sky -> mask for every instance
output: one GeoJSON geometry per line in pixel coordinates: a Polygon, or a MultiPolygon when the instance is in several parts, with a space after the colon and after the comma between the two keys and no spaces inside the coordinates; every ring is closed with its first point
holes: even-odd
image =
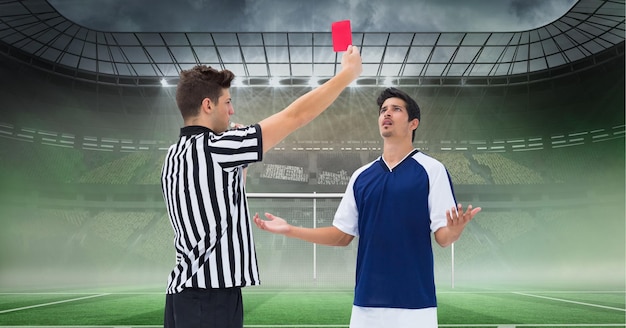
{"type": "Polygon", "coordinates": [[[542,26],[557,19],[564,14],[575,4],[576,0],[381,0],[377,1],[351,0],[175,0],[48,0],[51,4],[65,16],[74,22],[96,30],[117,32],[328,32],[331,22],[350,19],[353,32],[491,32],[520,31],[542,26]]]}

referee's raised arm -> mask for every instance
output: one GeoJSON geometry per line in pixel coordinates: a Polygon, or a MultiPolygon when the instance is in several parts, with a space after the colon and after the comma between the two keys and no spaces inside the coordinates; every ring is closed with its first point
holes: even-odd
{"type": "Polygon", "coordinates": [[[280,142],[291,133],[307,124],[317,117],[333,103],[345,88],[361,74],[362,70],[362,64],[359,49],[355,46],[350,46],[342,56],[342,69],[332,78],[320,86],[310,91],[297,99],[283,110],[259,122],[261,128],[263,144],[263,152],[266,152],[280,142]]]}

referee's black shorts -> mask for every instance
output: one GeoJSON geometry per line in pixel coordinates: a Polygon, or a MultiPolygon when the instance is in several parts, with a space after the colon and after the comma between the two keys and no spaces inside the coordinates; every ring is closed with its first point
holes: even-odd
{"type": "Polygon", "coordinates": [[[243,307],[241,289],[240,287],[234,287],[223,289],[210,289],[188,288],[179,293],[166,295],[164,322],[164,328],[243,328],[243,307]]]}

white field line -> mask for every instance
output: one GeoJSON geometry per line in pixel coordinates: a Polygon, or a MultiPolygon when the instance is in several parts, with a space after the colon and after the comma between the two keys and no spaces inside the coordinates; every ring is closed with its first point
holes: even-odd
{"type": "Polygon", "coordinates": [[[626,312],[626,309],[612,307],[604,306],[596,304],[581,302],[564,299],[550,297],[537,295],[518,292],[513,292],[513,294],[521,295],[525,296],[538,298],[557,301],[568,303],[576,304],[607,309],[619,311],[626,312]]]}
{"type": "Polygon", "coordinates": [[[58,301],[39,304],[23,307],[4,310],[0,311],[0,315],[1,314],[12,312],[29,309],[41,307],[58,304],[76,301],[103,296],[109,295],[111,294],[96,294],[98,295],[93,295],[76,298],[58,301]]]}
{"type": "MultiPolygon", "coordinates": [[[[626,327],[626,325],[619,323],[614,324],[440,324],[439,327],[470,327],[485,328],[489,327],[498,328],[537,327],[561,327],[565,328],[576,327],[626,327]]],[[[94,325],[88,326],[82,325],[62,326],[64,325],[46,326],[8,326],[0,325],[1,328],[161,328],[164,326],[154,325],[133,325],[129,326],[111,325],[94,325]]],[[[350,327],[346,324],[328,325],[290,324],[277,324],[273,325],[244,325],[245,328],[337,328],[350,327]]]]}
{"type": "MultiPolygon", "coordinates": [[[[442,324],[438,327],[488,327],[499,328],[524,327],[528,326],[539,327],[626,327],[626,325],[617,323],[619,324],[513,324],[442,324]]],[[[0,311],[0,314],[10,312],[75,301],[109,295],[122,294],[148,295],[153,294],[165,294],[160,292],[113,292],[93,295],[60,301],[41,304],[25,307],[0,311]]],[[[163,326],[153,325],[143,325],[121,326],[115,325],[71,326],[8,326],[0,325],[0,328],[157,328],[163,326]]],[[[246,328],[342,328],[349,326],[345,324],[330,325],[279,325],[245,325],[246,328]]],[[[570,303],[590,306],[621,311],[626,311],[625,309],[603,306],[595,304],[586,303],[531,294],[520,292],[512,292],[510,293],[526,296],[546,299],[570,303]]],[[[45,295],[80,294],[86,294],[88,293],[56,292],[0,292],[0,295],[36,294],[45,295]]],[[[503,291],[490,291],[488,292],[461,292],[458,294],[471,293],[476,294],[507,293],[503,291]]],[[[254,290],[250,294],[277,292],[283,290],[254,290]]],[[[576,291],[579,293],[583,292],[592,293],[613,293],[610,291],[576,291]]],[[[328,290],[324,292],[345,292],[345,290],[328,290]]],[[[304,289],[297,292],[307,292],[304,289]]],[[[620,290],[614,293],[624,293],[620,290]]],[[[459,292],[448,292],[452,294],[459,292]]],[[[321,292],[319,291],[309,291],[312,292],[321,292]]]]}
{"type": "MultiPolygon", "coordinates": [[[[499,291],[495,290],[493,291],[437,291],[437,294],[493,294],[522,293],[530,293],[573,294],[626,294],[626,291],[591,290],[569,291],[554,291],[548,290],[526,291],[499,291]]],[[[0,292],[0,295],[91,295],[96,294],[123,295],[161,295],[165,296],[165,291],[118,291],[90,291],[80,292],[69,291],[65,292],[0,292]]],[[[353,289],[320,289],[316,290],[312,289],[254,289],[242,290],[244,295],[276,293],[285,294],[297,294],[318,293],[323,294],[350,293],[354,291],[353,289]]]]}
{"type": "MultiPolygon", "coordinates": [[[[512,324],[504,324],[500,325],[496,324],[440,324],[439,327],[477,327],[484,328],[488,327],[501,328],[506,328],[515,327],[513,328],[522,327],[561,327],[565,328],[578,327],[583,327],[587,328],[594,327],[626,327],[624,324],[512,324]]],[[[17,328],[21,328],[19,327],[14,327],[17,328]]]]}

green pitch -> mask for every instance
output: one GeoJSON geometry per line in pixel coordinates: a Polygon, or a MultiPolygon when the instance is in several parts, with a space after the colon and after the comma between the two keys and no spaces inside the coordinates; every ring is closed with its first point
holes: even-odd
{"type": "MultiPolygon", "coordinates": [[[[626,327],[625,291],[598,290],[594,291],[574,290],[523,290],[498,291],[466,289],[461,288],[445,289],[440,288],[438,292],[439,310],[439,324],[443,327],[626,327]]],[[[81,327],[162,327],[164,299],[163,291],[155,289],[110,289],[103,290],[28,292],[0,292],[0,327],[30,326],[81,327]]],[[[352,289],[312,289],[298,290],[253,287],[244,289],[245,327],[348,327],[352,298],[352,289]]]]}

